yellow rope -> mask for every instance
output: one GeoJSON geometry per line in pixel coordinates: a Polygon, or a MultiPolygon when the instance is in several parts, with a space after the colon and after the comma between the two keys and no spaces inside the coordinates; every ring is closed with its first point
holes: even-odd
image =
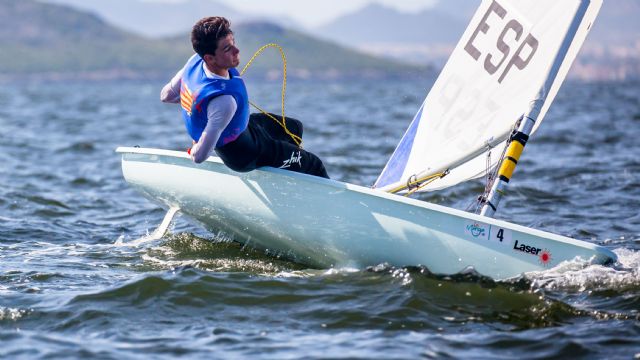
{"type": "MultiPolygon", "coordinates": [[[[435,180],[445,175],[442,174],[444,173],[439,173],[430,176],[423,180],[423,182],[421,183],[416,187],[408,191],[405,195],[407,197],[411,195],[425,186],[429,184],[435,180]]],[[[414,184],[416,183],[412,183],[412,185],[414,184]]]]}
{"type": "Polygon", "coordinates": [[[448,174],[448,171],[444,171],[446,172],[440,173],[432,174],[423,178],[414,180],[390,190],[387,192],[394,194],[401,191],[405,189],[411,189],[404,196],[408,196],[414,193],[435,180],[443,177],[448,174]],[[410,188],[415,185],[419,185],[416,188],[410,188]]]}
{"type": "Polygon", "coordinates": [[[285,103],[286,81],[286,69],[287,67],[285,54],[281,46],[274,43],[270,43],[265,45],[258,49],[247,63],[239,74],[243,75],[258,55],[259,55],[267,48],[271,47],[275,47],[279,50],[283,63],[283,78],[281,98],[281,107],[282,117],[281,121],[276,118],[262,109],[258,106],[250,101],[249,102],[251,105],[270,118],[280,125],[284,129],[285,133],[289,135],[300,148],[302,139],[297,135],[289,131],[286,125],[285,110],[285,103]]]}

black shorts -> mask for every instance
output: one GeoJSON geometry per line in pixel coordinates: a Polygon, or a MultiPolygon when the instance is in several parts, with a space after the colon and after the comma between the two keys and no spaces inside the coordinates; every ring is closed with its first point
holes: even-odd
{"type": "MultiPolygon", "coordinates": [[[[235,171],[244,172],[251,171],[258,167],[269,166],[322,177],[329,178],[322,161],[314,154],[298,147],[294,141],[284,130],[280,125],[267,116],[261,113],[252,113],[249,118],[247,129],[234,141],[216,149],[218,155],[228,167],[235,171]]],[[[302,123],[298,120],[291,118],[286,118],[286,125],[288,130],[301,138],[303,131],[302,123]]],[[[278,115],[271,114],[279,120],[278,115]]]]}

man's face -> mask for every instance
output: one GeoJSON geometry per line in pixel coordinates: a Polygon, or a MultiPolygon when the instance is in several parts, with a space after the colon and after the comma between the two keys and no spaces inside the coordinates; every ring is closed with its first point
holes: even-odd
{"type": "Polygon", "coordinates": [[[240,61],[239,54],[239,49],[235,45],[235,40],[233,34],[229,34],[224,38],[218,40],[217,48],[213,57],[214,66],[221,68],[227,69],[238,66],[240,61]]]}

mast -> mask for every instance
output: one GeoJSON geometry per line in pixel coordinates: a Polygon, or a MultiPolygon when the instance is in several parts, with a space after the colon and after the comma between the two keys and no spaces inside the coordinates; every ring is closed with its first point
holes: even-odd
{"type": "Polygon", "coordinates": [[[502,197],[505,193],[505,189],[509,181],[512,176],[519,159],[532,131],[540,109],[544,101],[535,101],[531,111],[522,118],[518,129],[515,134],[511,137],[504,159],[500,165],[497,178],[494,181],[490,192],[486,199],[484,199],[484,204],[481,211],[481,215],[492,217],[496,211],[499,203],[502,197]],[[534,105],[539,103],[539,106],[534,105]]]}
{"type": "Polygon", "coordinates": [[[594,4],[591,19],[587,19],[593,21],[601,5],[602,1],[583,0],[580,5],[563,40],[545,80],[536,97],[532,102],[528,112],[524,115],[517,132],[512,138],[507,151],[499,169],[498,176],[494,181],[490,192],[484,201],[481,215],[492,217],[495,213],[509,181],[537,120],[550,92],[556,91],[568,70],[568,65],[563,65],[568,54],[575,56],[592,23],[582,24],[590,6],[594,4]],[[574,41],[582,26],[585,26],[580,35],[581,39],[574,45],[574,41]]]}

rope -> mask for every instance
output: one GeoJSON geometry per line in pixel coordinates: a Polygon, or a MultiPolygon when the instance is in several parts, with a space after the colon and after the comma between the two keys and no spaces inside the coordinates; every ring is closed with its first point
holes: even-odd
{"type": "Polygon", "coordinates": [[[408,197],[422,188],[427,185],[439,178],[443,177],[443,176],[447,174],[443,173],[439,173],[430,176],[423,180],[424,181],[417,186],[409,190],[409,191],[403,196],[408,197]]]}
{"type": "Polygon", "coordinates": [[[273,43],[269,43],[258,49],[243,68],[240,74],[243,75],[253,62],[257,56],[261,54],[266,49],[270,47],[275,47],[279,50],[283,64],[283,79],[281,97],[281,109],[282,117],[281,121],[258,106],[249,100],[249,103],[256,109],[279,124],[284,130],[286,134],[290,136],[295,143],[301,148],[302,139],[297,135],[289,131],[286,125],[285,110],[286,75],[287,64],[285,54],[283,48],[277,44],[273,43]]]}
{"type": "MultiPolygon", "coordinates": [[[[495,171],[493,172],[490,171],[491,163],[491,149],[487,153],[485,165],[485,186],[482,195],[479,195],[476,199],[471,201],[467,207],[465,211],[470,212],[475,206],[474,213],[478,213],[481,209],[482,204],[486,201],[488,194],[493,184],[492,180],[494,177],[495,171]]],[[[504,151],[503,154],[504,157],[504,151]]]]}
{"type": "MultiPolygon", "coordinates": [[[[519,124],[520,120],[518,120],[512,129],[512,134],[506,142],[502,152],[497,163],[497,166],[490,173],[491,161],[491,151],[488,151],[487,155],[486,166],[486,175],[485,188],[482,195],[478,196],[476,203],[476,208],[475,212],[478,213],[481,209],[483,204],[487,201],[494,183],[498,179],[499,165],[503,162],[508,148],[516,131],[519,124]]],[[[472,205],[471,204],[467,209],[469,211],[472,205]]]]}
{"type": "Polygon", "coordinates": [[[390,193],[394,194],[399,192],[405,189],[410,189],[405,196],[409,196],[437,179],[445,176],[449,173],[448,169],[447,171],[440,173],[433,174],[419,179],[414,175],[410,177],[406,184],[397,187],[388,191],[390,193]]]}

